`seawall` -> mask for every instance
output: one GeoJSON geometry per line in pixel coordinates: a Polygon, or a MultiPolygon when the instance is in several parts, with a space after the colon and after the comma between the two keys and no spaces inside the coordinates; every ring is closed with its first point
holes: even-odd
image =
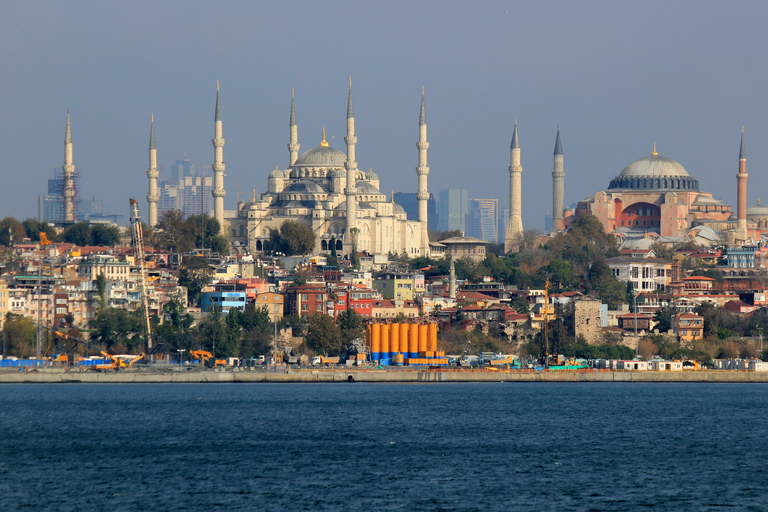
{"type": "Polygon", "coordinates": [[[508,371],[429,370],[400,370],[396,371],[356,369],[346,370],[291,370],[287,373],[269,373],[262,371],[205,370],[179,371],[154,371],[142,370],[113,372],[67,371],[60,369],[40,369],[24,371],[0,371],[0,383],[230,383],[253,382],[411,382],[433,383],[444,382],[705,382],[728,383],[768,383],[768,372],[723,371],[644,372],[604,371],[597,372],[571,371],[528,372],[508,371]]]}

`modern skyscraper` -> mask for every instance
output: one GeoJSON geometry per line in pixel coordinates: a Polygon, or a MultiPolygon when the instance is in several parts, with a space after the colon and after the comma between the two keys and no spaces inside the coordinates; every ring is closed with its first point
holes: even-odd
{"type": "Polygon", "coordinates": [[[444,189],[439,191],[439,198],[437,207],[438,217],[438,231],[450,231],[457,230],[463,232],[467,232],[467,221],[469,204],[468,189],[444,189]]]}
{"type": "Polygon", "coordinates": [[[498,199],[469,199],[469,227],[467,235],[473,237],[492,243],[496,243],[498,239],[497,234],[497,223],[498,199]]]}
{"type": "MultiPolygon", "coordinates": [[[[403,207],[406,212],[408,220],[418,220],[419,210],[419,201],[416,193],[395,192],[393,197],[395,202],[403,207]]],[[[427,201],[428,217],[428,230],[438,230],[439,221],[437,211],[437,204],[431,192],[427,201]]]]}

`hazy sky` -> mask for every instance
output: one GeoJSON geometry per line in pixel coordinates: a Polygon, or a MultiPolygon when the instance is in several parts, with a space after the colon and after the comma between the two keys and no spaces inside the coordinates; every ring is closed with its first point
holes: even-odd
{"type": "Polygon", "coordinates": [[[426,87],[429,151],[429,189],[468,188],[471,197],[493,197],[508,205],[509,145],[515,118],[518,122],[523,168],[523,220],[526,228],[540,228],[551,207],[551,175],[556,126],[560,125],[565,157],[566,205],[604,188],[629,163],[650,153],[655,140],[660,154],[679,161],[708,190],[735,207],[737,161],[741,125],[745,125],[750,205],[761,195],[767,203],[768,120],[766,86],[768,82],[768,2],[613,2],[412,2],[270,2],[134,1],[126,2],[4,2],[0,8],[1,88],[0,159],[2,163],[1,216],[31,217],[37,214],[37,199],[62,163],[66,108],[71,108],[75,166],[81,177],[81,198],[103,198],[106,212],[128,215],[128,197],[138,197],[146,217],[149,120],[154,111],[161,180],[168,176],[171,164],[184,154],[199,168],[211,165],[216,80],[220,80],[225,146],[227,209],[235,208],[237,187],[245,200],[253,188],[264,193],[268,172],[288,165],[288,125],[291,87],[295,87],[301,152],[318,146],[325,125],[330,145],[343,151],[348,77],[352,75],[360,169],[373,168],[380,178],[382,191],[416,192],[418,118],[421,86],[426,87]]]}

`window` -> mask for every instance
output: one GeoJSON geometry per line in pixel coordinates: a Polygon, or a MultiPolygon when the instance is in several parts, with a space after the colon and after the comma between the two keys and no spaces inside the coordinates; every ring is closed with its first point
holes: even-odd
{"type": "Polygon", "coordinates": [[[302,311],[308,311],[308,306],[305,302],[303,305],[302,303],[302,311]]]}

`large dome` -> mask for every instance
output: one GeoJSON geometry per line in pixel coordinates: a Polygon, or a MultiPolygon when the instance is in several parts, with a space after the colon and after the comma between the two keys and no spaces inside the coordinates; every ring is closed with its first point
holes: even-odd
{"type": "Polygon", "coordinates": [[[652,155],[636,160],[625,167],[619,177],[688,177],[690,176],[683,166],[676,161],[672,159],[660,156],[657,153],[652,155]]]}
{"type": "Polygon", "coordinates": [[[311,149],[300,155],[292,167],[311,167],[334,168],[343,167],[346,160],[346,155],[342,152],[326,145],[311,149]]]}
{"type": "Polygon", "coordinates": [[[675,160],[657,155],[654,144],[654,150],[652,154],[646,157],[636,160],[625,167],[621,173],[610,182],[608,189],[637,190],[682,191],[699,191],[699,181],[690,176],[683,166],[675,160]]]}

